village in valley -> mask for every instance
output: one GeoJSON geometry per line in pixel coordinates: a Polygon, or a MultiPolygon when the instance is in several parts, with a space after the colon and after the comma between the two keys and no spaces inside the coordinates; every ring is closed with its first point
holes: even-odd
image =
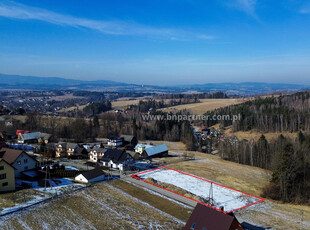
{"type": "MultiPolygon", "coordinates": [[[[62,138],[55,138],[51,133],[18,129],[13,130],[12,120],[19,117],[4,115],[2,121],[5,128],[0,134],[0,165],[1,173],[0,216],[6,219],[12,216],[20,219],[25,224],[32,212],[46,206],[63,205],[67,208],[72,208],[66,204],[58,204],[63,200],[73,200],[81,196],[88,201],[78,205],[92,207],[91,201],[101,202],[93,206],[93,211],[104,205],[118,214],[114,227],[128,224],[140,228],[151,225],[161,229],[167,220],[176,228],[194,229],[198,226],[209,225],[213,222],[218,229],[219,223],[223,224],[222,229],[253,229],[271,223],[272,219],[261,222],[259,218],[267,208],[275,212],[282,206],[275,205],[264,199],[259,191],[260,181],[265,181],[270,179],[270,173],[253,167],[237,166],[220,159],[219,143],[226,143],[249,142],[244,138],[240,141],[235,135],[231,136],[224,127],[217,126],[207,127],[194,122],[192,126],[192,133],[197,151],[188,151],[188,147],[180,142],[153,140],[138,140],[137,136],[131,134],[111,135],[106,138],[97,138],[90,142],[82,142],[66,141],[62,138]],[[158,219],[150,220],[143,216],[136,217],[130,209],[130,205],[124,209],[111,205],[111,199],[122,203],[129,199],[133,202],[151,209],[165,220],[158,219]],[[227,181],[232,173],[239,182],[227,181]],[[259,176],[259,181],[254,181],[250,179],[259,176]],[[248,175],[240,174],[240,170],[246,171],[248,175]],[[102,197],[96,194],[102,190],[102,197]],[[107,196],[107,191],[112,194],[107,196]],[[257,213],[254,218],[253,212],[257,213]]],[[[111,114],[124,115],[121,109],[114,109],[111,114]]],[[[71,217],[67,220],[61,220],[59,224],[72,221],[71,217]]],[[[83,221],[90,224],[93,220],[83,221]]],[[[49,223],[49,226],[60,226],[53,224],[49,223]]],[[[294,225],[301,224],[298,220],[294,225]]],[[[36,228],[30,223],[31,228],[36,228]]],[[[71,211],[76,212],[75,208],[71,211]]]]}
{"type": "Polygon", "coordinates": [[[310,54],[309,50],[310,32],[310,1],[225,0],[165,1],[98,1],[0,0],[0,230],[310,230],[310,54]]]}
{"type": "MultiPolygon", "coordinates": [[[[242,193],[233,195],[232,190],[201,180],[196,182],[189,176],[182,178],[182,174],[165,167],[170,164],[164,160],[184,162],[196,160],[194,154],[188,154],[184,152],[169,151],[167,144],[174,144],[168,142],[156,143],[144,141],[140,143],[135,136],[131,135],[110,136],[106,139],[94,143],[50,142],[54,139],[51,134],[40,132],[30,132],[26,130],[16,130],[14,134],[4,131],[0,133],[1,143],[0,157],[1,167],[1,182],[0,192],[5,194],[3,198],[0,194],[0,216],[4,217],[16,213],[23,212],[40,205],[45,204],[77,192],[94,187],[100,182],[108,185],[114,181],[120,180],[130,184],[130,186],[136,186],[159,196],[171,200],[184,207],[196,207],[199,212],[210,212],[210,215],[219,215],[219,218],[227,218],[227,222],[236,228],[243,229],[231,211],[261,200],[253,196],[245,200],[242,193]],[[162,175],[157,178],[153,175],[139,177],[139,173],[158,170],[164,170],[162,175]],[[230,199],[234,200],[234,204],[222,203],[230,193],[232,194],[230,199]],[[191,190],[186,187],[187,179],[190,186],[196,186],[191,190]],[[202,186],[206,186],[200,193],[195,192],[202,186]],[[228,214],[220,213],[216,209],[224,211],[225,207],[228,214]],[[174,184],[180,176],[180,184],[174,184]],[[175,174],[167,177],[170,172],[175,174]],[[222,197],[225,189],[227,194],[222,197]],[[214,186],[214,195],[211,187],[214,186]],[[205,204],[209,206],[199,205],[195,204],[205,204]]],[[[203,138],[216,137],[217,133],[215,129],[210,130],[202,126],[196,135],[203,138]]],[[[203,220],[195,220],[194,213],[186,227],[190,229],[194,222],[203,220]]]]}

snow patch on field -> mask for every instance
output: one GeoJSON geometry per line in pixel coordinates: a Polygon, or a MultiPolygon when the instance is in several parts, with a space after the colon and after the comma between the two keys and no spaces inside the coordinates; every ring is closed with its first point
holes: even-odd
{"type": "MultiPolygon", "coordinates": [[[[195,177],[178,172],[177,171],[164,168],[140,174],[138,176],[142,179],[152,178],[158,181],[174,185],[200,197],[207,199],[209,198],[211,183],[195,177]]],[[[253,203],[259,201],[260,199],[253,197],[231,189],[212,183],[213,197],[214,202],[216,208],[224,207],[224,211],[229,212],[240,208],[253,203]]]]}

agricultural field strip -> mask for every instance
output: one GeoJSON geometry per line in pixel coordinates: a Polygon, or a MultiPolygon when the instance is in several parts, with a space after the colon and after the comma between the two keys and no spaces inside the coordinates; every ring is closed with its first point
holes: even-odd
{"type": "Polygon", "coordinates": [[[211,181],[189,174],[165,167],[163,167],[156,169],[143,172],[134,175],[139,176],[143,180],[148,178],[152,178],[158,181],[173,185],[177,187],[181,188],[191,193],[203,198],[208,199],[210,195],[210,187],[212,183],[213,199],[215,204],[215,208],[219,209],[223,205],[225,213],[232,212],[251,205],[264,201],[264,199],[236,190],[227,187],[211,181]]]}
{"type": "Polygon", "coordinates": [[[175,220],[173,221],[186,225],[184,224],[186,223],[181,220],[177,219],[177,218],[170,215],[169,214],[162,211],[141,200],[140,200],[137,198],[131,196],[125,192],[109,184],[105,184],[106,186],[127,197],[135,201],[152,209],[168,217],[169,218],[175,220]]]}

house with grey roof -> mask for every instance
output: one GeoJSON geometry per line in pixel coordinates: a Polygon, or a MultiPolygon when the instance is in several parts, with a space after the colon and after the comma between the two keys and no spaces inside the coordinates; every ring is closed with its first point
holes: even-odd
{"type": "Polygon", "coordinates": [[[135,148],[135,152],[136,152],[140,154],[142,158],[150,158],[163,157],[168,155],[168,148],[166,144],[156,145],[141,144],[137,144],[135,148]]]}
{"type": "Polygon", "coordinates": [[[47,144],[52,135],[47,133],[36,132],[32,132],[30,133],[20,133],[18,136],[18,143],[24,144],[25,143],[40,143],[45,142],[43,143],[47,144]]]}

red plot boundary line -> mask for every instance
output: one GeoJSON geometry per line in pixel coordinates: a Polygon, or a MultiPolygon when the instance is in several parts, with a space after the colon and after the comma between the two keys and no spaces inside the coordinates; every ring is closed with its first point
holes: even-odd
{"type": "Polygon", "coordinates": [[[187,173],[171,168],[164,166],[150,170],[145,171],[131,175],[132,178],[137,179],[150,184],[154,186],[158,187],[165,190],[183,197],[196,202],[204,205],[217,210],[218,211],[228,214],[236,211],[250,206],[261,202],[265,201],[265,199],[248,193],[243,192],[239,190],[228,187],[220,184],[203,178],[187,173]],[[242,193],[243,194],[259,199],[259,200],[255,202],[227,212],[209,205],[199,201],[195,200],[191,198],[178,193],[158,185],[151,182],[145,180],[139,177],[139,175],[158,170],[163,168],[175,171],[179,173],[193,177],[207,182],[212,183],[225,188],[242,193]]]}

